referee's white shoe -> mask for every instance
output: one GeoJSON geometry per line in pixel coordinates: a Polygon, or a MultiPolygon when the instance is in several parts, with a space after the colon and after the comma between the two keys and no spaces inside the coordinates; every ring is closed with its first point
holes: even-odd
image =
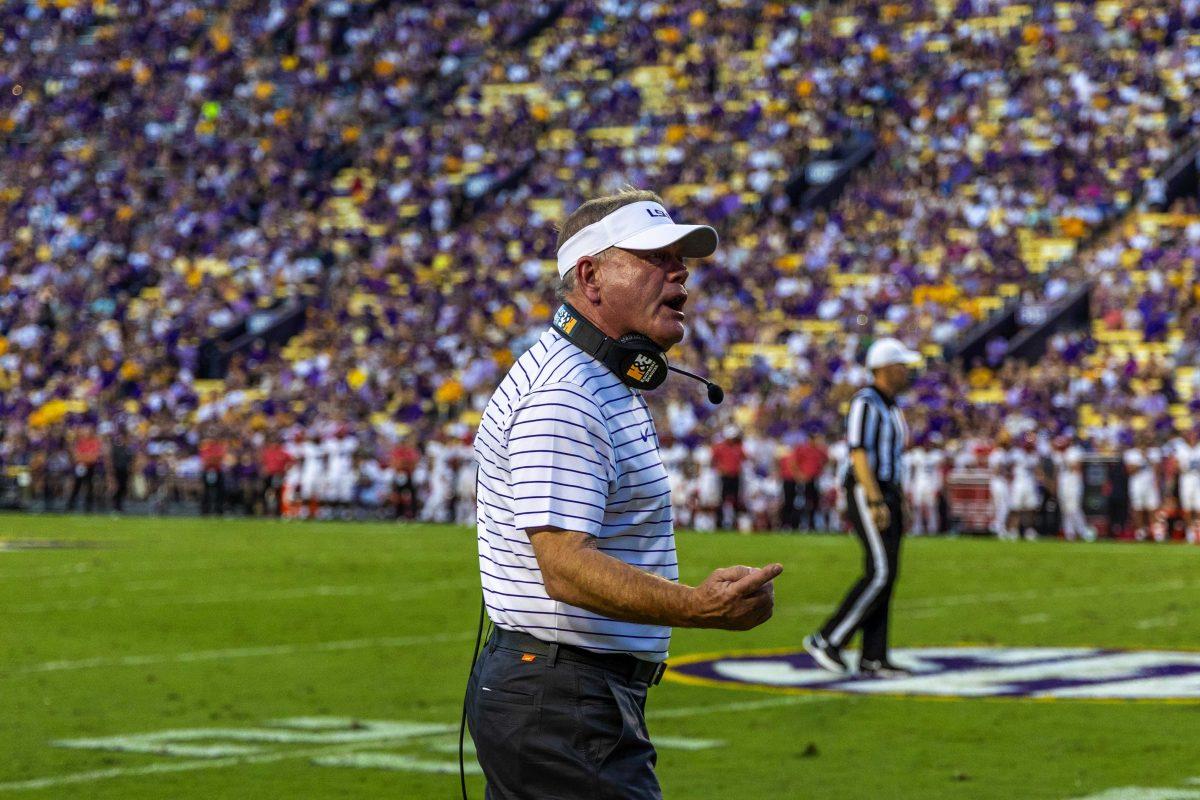
{"type": "Polygon", "coordinates": [[[858,673],[860,677],[869,678],[890,679],[909,677],[914,673],[910,670],[895,665],[885,660],[862,660],[859,664],[858,673]]]}
{"type": "Polygon", "coordinates": [[[843,659],[839,649],[833,646],[819,633],[807,635],[802,641],[802,645],[806,652],[813,658],[817,665],[828,671],[840,674],[849,674],[849,668],[843,659]]]}

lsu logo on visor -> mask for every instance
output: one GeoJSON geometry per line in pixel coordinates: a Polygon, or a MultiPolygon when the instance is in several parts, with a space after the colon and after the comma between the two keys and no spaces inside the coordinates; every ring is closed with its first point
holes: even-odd
{"type": "Polygon", "coordinates": [[[644,382],[650,380],[657,370],[657,364],[651,359],[644,355],[638,354],[626,372],[627,376],[635,380],[644,382]]]}
{"type": "Polygon", "coordinates": [[[556,313],[554,323],[566,333],[570,334],[577,323],[577,319],[573,316],[564,308],[560,307],[556,313]]]}

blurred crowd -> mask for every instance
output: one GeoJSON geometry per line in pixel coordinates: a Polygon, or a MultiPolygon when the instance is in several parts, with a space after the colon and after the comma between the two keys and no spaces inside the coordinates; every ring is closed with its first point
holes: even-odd
{"type": "MultiPolygon", "coordinates": [[[[359,435],[345,424],[297,432],[286,441],[238,441],[234,431],[212,426],[191,453],[133,451],[124,435],[83,427],[31,465],[7,494],[36,510],[127,511],[273,517],[288,519],[388,519],[475,524],[476,463],[470,427],[457,423],[428,441],[386,441],[359,435]]],[[[918,435],[905,455],[904,484],[909,529],[914,535],[987,531],[1005,540],[1060,535],[1069,540],[1104,537],[1200,542],[1200,427],[1185,427],[1179,432],[1123,429],[1115,439],[1047,435],[1046,431],[967,433],[948,439],[935,431],[918,435]],[[954,482],[977,489],[971,498],[986,509],[983,517],[954,498],[954,482]],[[1083,471],[1089,462],[1101,469],[1088,488],[1083,471]]],[[[769,437],[757,422],[744,429],[731,423],[707,436],[694,432],[679,439],[668,429],[656,434],[672,488],[672,509],[676,525],[701,531],[846,530],[844,480],[849,455],[840,431],[789,434],[780,439],[769,437]]]]}
{"type": "Polygon", "coordinates": [[[357,506],[417,517],[425,510],[414,497],[465,465],[433,469],[429,448],[453,452],[503,372],[545,327],[554,308],[553,224],[583,199],[629,184],[661,191],[670,205],[719,228],[722,248],[692,271],[691,333],[672,360],[721,378],[729,399],[716,411],[690,386],[671,383],[653,397],[660,430],[695,453],[713,449],[730,424],[785,449],[817,437],[837,441],[844,401],[867,378],[857,358],[873,335],[895,334],[932,356],[913,394],[914,431],[949,441],[1038,430],[1117,443],[1136,413],[1165,444],[1178,407],[1197,411],[1195,388],[1175,379],[1197,361],[1196,225],[1128,226],[1128,215],[1157,207],[1158,174],[1179,152],[1183,132],[1200,119],[1200,2],[1012,3],[985,0],[794,4],[766,2],[462,2],[436,5],[362,1],[176,2],[148,12],[138,1],[19,3],[0,20],[7,69],[0,76],[0,212],[0,459],[8,477],[51,505],[191,501],[210,509],[317,515],[357,506]],[[1056,300],[1082,280],[1095,280],[1094,317],[1104,328],[1058,337],[1035,366],[997,358],[967,365],[946,364],[939,353],[1011,296],[1056,300]],[[232,355],[220,381],[201,380],[206,344],[251,315],[291,304],[305,307],[305,328],[283,347],[262,340],[232,355]],[[876,153],[829,209],[805,207],[798,192],[867,141],[876,153]],[[305,445],[342,441],[336,461],[354,473],[334,490],[304,484],[305,445]],[[1111,233],[1045,274],[1026,242],[1086,239],[1109,224],[1111,233]],[[427,469],[399,468],[396,452],[408,448],[427,469]],[[1138,341],[1120,347],[1111,332],[1138,331],[1138,341]]]}

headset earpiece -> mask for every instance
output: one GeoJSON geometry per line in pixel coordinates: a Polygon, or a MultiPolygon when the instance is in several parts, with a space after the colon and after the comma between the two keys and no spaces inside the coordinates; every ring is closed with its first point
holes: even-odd
{"type": "Polygon", "coordinates": [[[643,390],[652,390],[658,388],[666,379],[668,366],[665,354],[659,346],[648,337],[637,333],[630,333],[618,340],[611,353],[619,359],[619,370],[616,374],[629,386],[643,390]]]}

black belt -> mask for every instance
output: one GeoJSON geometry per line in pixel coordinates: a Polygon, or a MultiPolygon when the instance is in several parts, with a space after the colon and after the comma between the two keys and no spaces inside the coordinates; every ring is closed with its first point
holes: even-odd
{"type": "Polygon", "coordinates": [[[658,684],[667,667],[666,662],[651,662],[625,654],[602,654],[565,644],[548,643],[522,632],[496,627],[492,635],[492,645],[525,653],[544,656],[553,664],[555,659],[588,665],[613,672],[629,681],[645,683],[652,686],[658,684]]]}

